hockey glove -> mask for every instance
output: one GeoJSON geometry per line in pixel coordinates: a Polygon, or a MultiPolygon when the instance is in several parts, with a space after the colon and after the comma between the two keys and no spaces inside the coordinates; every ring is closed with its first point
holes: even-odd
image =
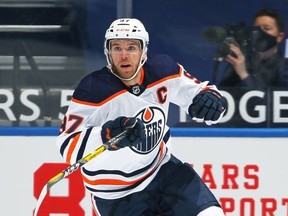
{"type": "Polygon", "coordinates": [[[125,138],[120,141],[116,144],[109,147],[108,150],[116,150],[129,146],[135,146],[140,143],[145,139],[145,134],[144,125],[142,121],[141,120],[134,117],[129,118],[127,117],[122,116],[115,119],[116,120],[111,120],[105,123],[102,127],[101,135],[103,143],[107,142],[108,140],[126,130],[128,130],[128,132],[125,138]]]}
{"type": "Polygon", "coordinates": [[[222,96],[216,91],[212,90],[204,90],[206,91],[202,91],[194,97],[193,101],[188,110],[190,116],[199,119],[204,119],[204,121],[212,121],[214,122],[218,120],[223,114],[226,109],[226,102],[222,96]]]}

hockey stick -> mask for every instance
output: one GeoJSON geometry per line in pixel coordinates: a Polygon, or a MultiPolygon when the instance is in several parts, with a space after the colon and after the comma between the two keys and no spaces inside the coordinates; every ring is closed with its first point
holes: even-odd
{"type": "Polygon", "coordinates": [[[52,177],[42,189],[42,190],[38,199],[36,207],[34,212],[34,216],[37,216],[38,212],[39,209],[47,193],[51,188],[54,185],[58,182],[74,172],[88,162],[106,150],[107,148],[116,144],[124,138],[125,138],[127,133],[130,128],[133,128],[136,123],[135,121],[135,124],[119,134],[112,138],[102,145],[81,159],[80,159],[75,163],[69,166],[61,172],[56,175],[57,176],[52,177]]]}

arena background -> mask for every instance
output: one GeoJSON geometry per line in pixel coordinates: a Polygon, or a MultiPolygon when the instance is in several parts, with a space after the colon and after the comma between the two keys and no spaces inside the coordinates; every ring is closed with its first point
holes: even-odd
{"type": "MultiPolygon", "coordinates": [[[[1,167],[0,190],[1,204],[0,215],[26,216],[32,214],[41,189],[48,180],[66,167],[59,155],[55,141],[60,123],[66,110],[75,86],[84,75],[105,65],[106,61],[103,52],[103,38],[107,27],[116,17],[135,17],[142,20],[150,34],[149,52],[154,53],[166,53],[185,66],[187,70],[201,80],[211,80],[213,76],[214,58],[218,44],[205,41],[202,30],[210,26],[224,26],[244,22],[247,26],[251,25],[254,12],[265,7],[273,7],[286,19],[285,30],[288,35],[288,0],[255,0],[251,1],[205,0],[200,1],[182,0],[101,0],[0,0],[0,160],[1,167]]],[[[288,215],[287,167],[288,137],[288,89],[275,89],[264,91],[244,91],[236,98],[233,93],[236,89],[221,89],[228,102],[228,111],[218,125],[209,127],[201,122],[194,122],[182,111],[172,105],[169,120],[174,141],[173,150],[175,154],[195,167],[206,183],[215,193],[223,205],[227,215],[252,216],[280,216],[288,215]],[[257,103],[250,104],[255,98],[259,99],[257,103]]],[[[54,186],[39,212],[41,216],[71,215],[70,216],[92,215],[89,197],[83,189],[78,172],[54,186]]],[[[288,44],[287,39],[281,45],[281,49],[288,58],[288,44]]],[[[222,73],[217,71],[216,84],[222,73]]]]}
{"type": "MultiPolygon", "coordinates": [[[[186,70],[202,81],[209,80],[217,84],[221,75],[225,62],[220,62],[216,71],[214,58],[219,44],[215,42],[209,42],[203,33],[205,28],[210,27],[239,26],[243,29],[252,25],[253,14],[261,8],[272,7],[286,20],[288,20],[287,8],[288,0],[258,0],[250,1],[206,0],[201,1],[179,0],[109,0],[103,1],[91,0],[0,0],[0,62],[0,125],[7,126],[58,126],[65,111],[74,88],[82,77],[89,73],[106,65],[106,61],[103,51],[103,40],[105,31],[112,21],[118,17],[135,17],[142,20],[150,34],[149,52],[153,54],[158,53],[165,53],[170,55],[177,61],[185,66],[186,70]]],[[[245,91],[245,89],[225,88],[223,92],[228,100],[228,111],[224,120],[214,127],[259,127],[264,128],[287,127],[288,121],[288,96],[287,89],[272,88],[265,91],[245,91]],[[258,102],[251,105],[251,101],[258,102]]],[[[201,127],[204,125],[193,122],[178,108],[172,105],[168,125],[178,127],[201,127]]],[[[287,45],[287,35],[280,47],[281,51],[288,56],[287,45]]],[[[286,22],[284,31],[288,32],[288,22],[286,22]]]]}

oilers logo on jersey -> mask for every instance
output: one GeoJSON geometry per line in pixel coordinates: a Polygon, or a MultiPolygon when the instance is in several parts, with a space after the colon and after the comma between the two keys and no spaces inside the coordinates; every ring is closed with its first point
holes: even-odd
{"type": "Polygon", "coordinates": [[[162,109],[158,107],[154,106],[149,106],[139,112],[136,116],[138,118],[142,120],[145,126],[146,140],[139,144],[135,147],[132,148],[132,150],[138,152],[136,153],[145,154],[150,152],[161,142],[164,133],[166,120],[165,115],[162,109]]]}

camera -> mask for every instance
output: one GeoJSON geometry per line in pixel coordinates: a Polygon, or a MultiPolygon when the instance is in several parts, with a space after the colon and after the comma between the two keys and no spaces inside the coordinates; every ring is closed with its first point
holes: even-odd
{"type": "Polygon", "coordinates": [[[219,63],[223,61],[228,54],[237,58],[237,56],[232,52],[230,48],[231,42],[240,48],[247,61],[257,52],[264,52],[268,50],[277,45],[277,37],[270,35],[264,31],[261,27],[253,26],[246,26],[245,22],[241,22],[234,24],[230,24],[223,26],[213,26],[207,27],[203,29],[202,34],[203,38],[208,42],[218,43],[214,60],[214,66],[212,74],[212,81],[215,82],[217,76],[219,63]]]}
{"type": "Polygon", "coordinates": [[[271,40],[271,36],[270,36],[259,27],[253,26],[246,26],[245,22],[241,22],[234,24],[228,24],[224,26],[210,26],[203,29],[202,34],[205,41],[219,44],[216,50],[215,61],[222,61],[228,54],[232,54],[229,45],[232,43],[239,47],[245,56],[250,55],[256,50],[261,51],[265,50],[267,41],[271,40]]]}

